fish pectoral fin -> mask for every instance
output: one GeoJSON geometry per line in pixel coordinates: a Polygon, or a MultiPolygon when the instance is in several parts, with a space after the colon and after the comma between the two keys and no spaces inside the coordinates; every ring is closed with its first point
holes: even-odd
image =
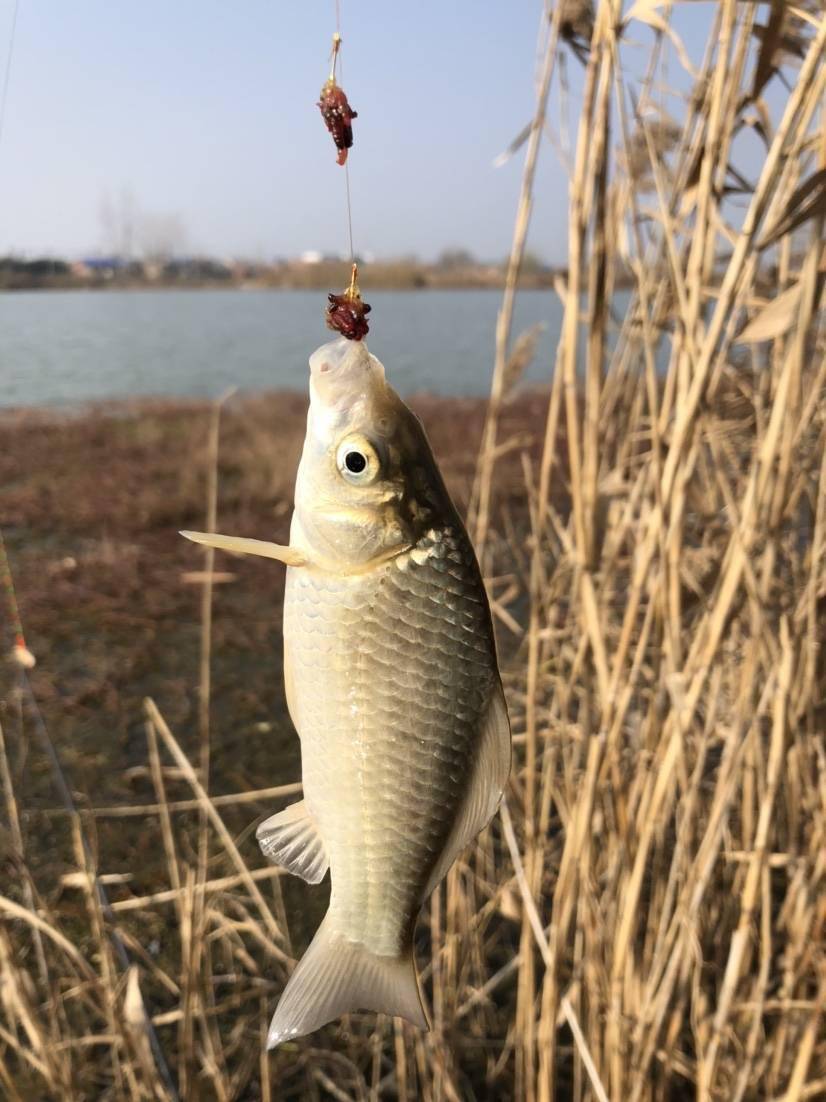
{"type": "Polygon", "coordinates": [[[198,544],[234,553],[255,555],[280,561],[291,567],[299,567],[306,566],[308,561],[303,553],[294,548],[257,539],[181,530],[180,535],[198,544]]]}
{"type": "Polygon", "coordinates": [[[430,1028],[418,982],[411,946],[396,957],[375,955],[364,946],[336,933],[328,913],[289,980],[278,1004],[268,1032],[267,1048],[271,1049],[284,1041],[310,1033],[343,1014],[359,1010],[368,1010],[404,1018],[422,1029],[430,1028]]]}
{"type": "Polygon", "coordinates": [[[423,903],[444,877],[459,854],[492,819],[500,803],[510,771],[511,763],[511,731],[504,694],[500,682],[493,692],[481,734],[477,757],[464,801],[445,846],[432,872],[422,896],[423,903]]]}
{"type": "Polygon", "coordinates": [[[315,820],[302,799],[261,823],[256,831],[256,836],[263,854],[273,863],[312,884],[317,884],[323,879],[329,866],[329,859],[315,820]]]}

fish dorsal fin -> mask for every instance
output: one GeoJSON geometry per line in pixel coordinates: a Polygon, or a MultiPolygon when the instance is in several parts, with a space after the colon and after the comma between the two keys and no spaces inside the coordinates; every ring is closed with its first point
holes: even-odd
{"type": "Polygon", "coordinates": [[[307,558],[303,553],[294,548],[256,539],[190,531],[181,531],[180,535],[196,543],[206,546],[230,552],[254,555],[277,560],[293,567],[307,566],[307,558]]]}
{"type": "Polygon", "coordinates": [[[443,850],[432,872],[422,897],[423,903],[444,877],[459,854],[493,818],[502,797],[511,767],[511,736],[509,719],[501,683],[498,682],[493,692],[481,734],[477,756],[470,783],[461,809],[443,850]]]}
{"type": "Polygon", "coordinates": [[[329,859],[315,820],[302,800],[291,805],[281,812],[272,816],[260,824],[256,831],[257,840],[264,855],[273,863],[281,866],[312,884],[317,884],[323,879],[329,866],[329,859]]]}

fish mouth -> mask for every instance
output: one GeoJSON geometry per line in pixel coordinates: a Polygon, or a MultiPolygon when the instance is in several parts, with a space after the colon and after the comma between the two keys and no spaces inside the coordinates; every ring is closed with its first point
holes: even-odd
{"type": "Polygon", "coordinates": [[[309,359],[311,404],[338,411],[350,408],[360,399],[364,398],[378,385],[383,387],[385,378],[383,365],[369,352],[364,341],[349,341],[343,337],[319,347],[309,359]]]}

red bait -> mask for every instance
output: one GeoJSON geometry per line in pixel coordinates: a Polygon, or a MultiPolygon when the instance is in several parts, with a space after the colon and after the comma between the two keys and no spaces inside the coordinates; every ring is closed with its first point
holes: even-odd
{"type": "Polygon", "coordinates": [[[364,302],[358,294],[351,297],[349,289],[339,295],[329,293],[328,298],[329,304],[326,311],[326,321],[328,328],[336,331],[349,340],[360,341],[366,336],[369,330],[369,324],[366,316],[371,310],[370,305],[364,302]]]}
{"type": "Polygon", "coordinates": [[[337,163],[343,166],[347,159],[348,151],[353,144],[352,120],[357,117],[357,112],[353,111],[342,88],[331,78],[323,85],[318,105],[327,128],[331,135],[338,150],[337,163]]]}

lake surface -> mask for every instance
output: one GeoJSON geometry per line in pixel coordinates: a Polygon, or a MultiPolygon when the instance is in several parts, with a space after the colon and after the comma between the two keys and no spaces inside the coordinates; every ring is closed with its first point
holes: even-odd
{"type": "MultiPolygon", "coordinates": [[[[20,292],[0,294],[0,406],[65,405],[92,400],[154,395],[213,398],[232,386],[245,390],[306,388],[309,353],[333,336],[322,322],[326,296],[319,291],[201,291],[20,292]]],[[[394,386],[403,393],[425,390],[444,394],[483,395],[488,392],[493,363],[495,322],[502,296],[499,291],[369,292],[366,297],[373,307],[369,347],[384,363],[394,386]]],[[[553,291],[523,291],[517,298],[513,335],[540,321],[547,323],[527,378],[535,382],[549,380],[562,319],[561,303],[553,291]]]]}

